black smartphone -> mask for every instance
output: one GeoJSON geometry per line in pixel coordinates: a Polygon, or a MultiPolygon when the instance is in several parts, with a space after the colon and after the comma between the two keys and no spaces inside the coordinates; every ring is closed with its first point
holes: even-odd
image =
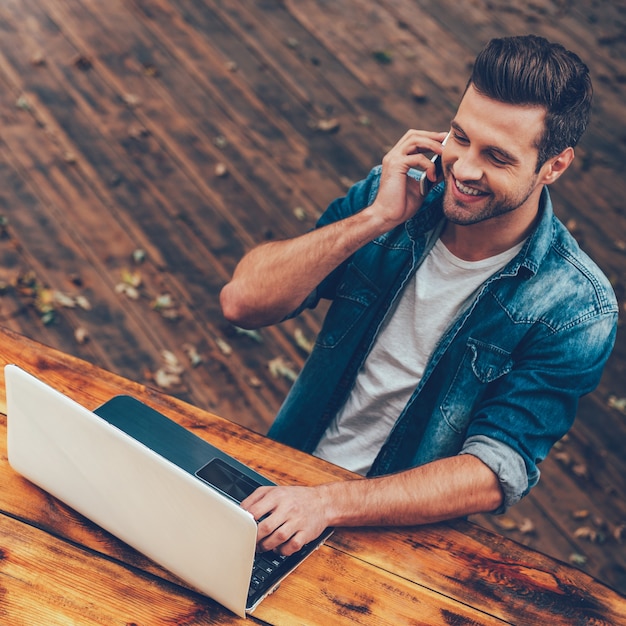
{"type": "MultiPolygon", "coordinates": [[[[429,180],[425,173],[420,180],[420,191],[422,196],[424,197],[428,194],[432,187],[435,183],[429,180]]],[[[436,154],[431,158],[431,162],[435,164],[435,169],[437,178],[437,182],[438,181],[443,178],[443,169],[442,162],[440,154],[436,154]]],[[[448,139],[450,133],[447,134],[442,143],[442,146],[445,146],[448,139]]]]}

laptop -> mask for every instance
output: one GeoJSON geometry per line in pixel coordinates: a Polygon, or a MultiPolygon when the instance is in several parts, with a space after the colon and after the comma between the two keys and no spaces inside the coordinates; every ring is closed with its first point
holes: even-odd
{"type": "Polygon", "coordinates": [[[196,590],[214,599],[241,617],[253,611],[264,598],[277,588],[281,581],[331,534],[332,528],[291,556],[284,557],[272,552],[256,554],[256,521],[238,504],[260,485],[274,485],[271,481],[132,396],[116,396],[92,412],[13,364],[5,368],[7,400],[7,437],[9,463],[20,474],[170,571],[196,590]]]}

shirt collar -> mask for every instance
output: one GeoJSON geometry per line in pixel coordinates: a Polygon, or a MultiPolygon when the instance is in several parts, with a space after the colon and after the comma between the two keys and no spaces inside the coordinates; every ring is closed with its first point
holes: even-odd
{"type": "MultiPolygon", "coordinates": [[[[542,260],[548,252],[553,240],[553,219],[554,215],[552,202],[547,186],[543,187],[539,202],[539,218],[534,230],[527,239],[521,250],[509,266],[511,273],[517,273],[521,267],[526,268],[533,275],[537,273],[542,260]]],[[[432,190],[425,200],[421,208],[414,217],[407,221],[406,227],[409,237],[414,241],[426,231],[430,231],[442,224],[443,218],[442,200],[445,184],[439,183],[432,190]]]]}

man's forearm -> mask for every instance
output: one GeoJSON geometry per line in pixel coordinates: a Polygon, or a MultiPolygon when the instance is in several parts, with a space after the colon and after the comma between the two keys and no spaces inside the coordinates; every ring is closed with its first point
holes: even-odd
{"type": "Polygon", "coordinates": [[[277,322],[300,305],[319,283],[358,249],[386,231],[384,223],[374,211],[366,209],[360,213],[293,239],[267,243],[252,250],[241,260],[235,271],[232,280],[221,290],[220,299],[224,316],[232,322],[242,327],[258,327],[277,322]]]}
{"type": "Polygon", "coordinates": [[[324,505],[327,509],[330,526],[386,525],[409,525],[429,523],[465,516],[470,514],[495,510],[501,505],[503,496],[497,477],[480,459],[471,455],[459,455],[430,463],[420,467],[392,475],[364,480],[330,483],[319,487],[324,505]]]}
{"type": "Polygon", "coordinates": [[[277,550],[284,554],[291,554],[316,537],[327,527],[356,526],[400,526],[424,524],[456,518],[475,513],[493,511],[501,505],[503,497],[497,476],[479,459],[468,454],[444,459],[410,470],[379,478],[359,479],[329,483],[313,487],[261,487],[241,503],[259,521],[258,532],[260,550],[277,550]]]}

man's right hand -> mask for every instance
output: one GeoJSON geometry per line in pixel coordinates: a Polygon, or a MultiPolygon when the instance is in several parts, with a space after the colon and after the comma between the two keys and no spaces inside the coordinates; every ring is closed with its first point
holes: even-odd
{"type": "Polygon", "coordinates": [[[434,182],[436,178],[435,167],[425,153],[432,153],[441,154],[443,149],[442,143],[446,136],[447,132],[433,132],[414,130],[409,130],[383,158],[380,187],[376,198],[370,209],[377,212],[380,217],[389,225],[388,230],[410,219],[419,209],[424,199],[420,191],[419,182],[407,176],[409,169],[414,168],[423,170],[430,180],[434,182]]]}

